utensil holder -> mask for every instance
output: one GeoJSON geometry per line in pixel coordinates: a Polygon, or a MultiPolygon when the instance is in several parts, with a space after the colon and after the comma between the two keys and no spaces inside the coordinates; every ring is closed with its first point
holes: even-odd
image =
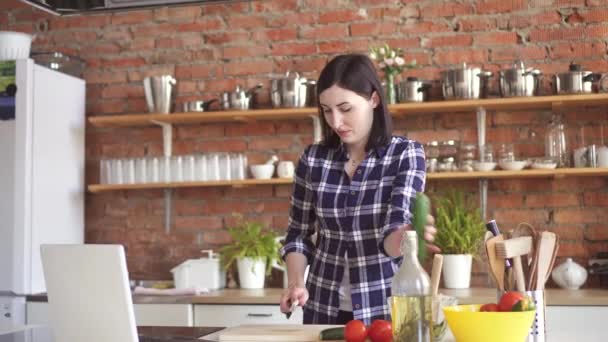
{"type": "MultiPolygon", "coordinates": [[[[535,291],[525,291],[524,293],[531,298],[534,302],[536,308],[535,317],[529,334],[526,340],[528,342],[546,342],[546,324],[545,315],[546,309],[545,298],[545,294],[544,290],[537,290],[535,291]]],[[[497,292],[497,301],[499,301],[501,296],[505,293],[499,290],[497,292]]]]}

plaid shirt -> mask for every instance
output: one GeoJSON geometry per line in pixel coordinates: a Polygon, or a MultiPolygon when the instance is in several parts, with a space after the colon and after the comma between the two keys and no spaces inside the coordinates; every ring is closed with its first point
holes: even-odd
{"type": "Polygon", "coordinates": [[[354,317],[368,324],[375,319],[390,319],[390,311],[387,301],[391,294],[391,280],[401,260],[388,257],[383,248],[384,238],[399,227],[411,222],[411,199],[425,188],[425,158],[423,147],[418,143],[402,137],[393,137],[388,145],[368,151],[366,158],[358,167],[350,180],[344,169],[348,159],[344,145],[334,149],[318,144],[310,145],[300,158],[296,171],[286,242],[281,251],[284,258],[288,253],[299,252],[307,257],[310,269],[306,284],[310,297],[304,308],[304,324],[335,324],[339,309],[339,290],[344,270],[344,256],[347,251],[351,286],[351,295],[354,317]],[[318,232],[316,244],[312,242],[311,236],[318,232]]]}

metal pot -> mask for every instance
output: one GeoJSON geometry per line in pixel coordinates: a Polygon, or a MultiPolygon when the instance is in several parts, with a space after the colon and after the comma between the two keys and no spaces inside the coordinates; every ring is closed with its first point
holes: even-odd
{"type": "Polygon", "coordinates": [[[594,73],[590,71],[582,71],[582,67],[578,64],[571,63],[569,67],[569,72],[556,74],[554,78],[555,94],[568,94],[593,93],[593,83],[599,81],[601,77],[601,74],[594,73]]]}
{"type": "Polygon", "coordinates": [[[516,61],[512,68],[504,69],[499,72],[499,87],[501,96],[505,97],[532,96],[539,95],[541,71],[537,69],[525,68],[523,61],[516,61]]]}
{"type": "Polygon", "coordinates": [[[297,72],[291,75],[289,70],[284,77],[276,78],[271,80],[271,100],[273,107],[277,108],[280,107],[286,108],[301,107],[307,107],[307,86],[308,82],[306,78],[300,77],[297,72]]]}
{"type": "Polygon", "coordinates": [[[226,109],[246,110],[250,109],[253,95],[256,91],[262,88],[262,84],[259,84],[254,87],[248,90],[244,89],[238,84],[234,92],[224,92],[222,95],[222,108],[228,110],[226,109]]]}
{"type": "Polygon", "coordinates": [[[480,68],[472,67],[467,67],[466,62],[460,67],[444,71],[441,72],[441,79],[443,95],[445,99],[475,99],[487,97],[487,88],[488,78],[494,75],[489,71],[484,71],[480,68]]]}
{"type": "Polygon", "coordinates": [[[215,102],[219,102],[219,99],[212,99],[208,101],[196,100],[194,101],[190,101],[183,103],[183,112],[203,112],[208,111],[211,104],[215,102]]]}
{"type": "Polygon", "coordinates": [[[399,103],[406,102],[425,102],[428,98],[428,92],[432,84],[421,80],[415,77],[409,77],[404,81],[403,81],[397,85],[396,89],[397,93],[397,100],[399,103]]]}

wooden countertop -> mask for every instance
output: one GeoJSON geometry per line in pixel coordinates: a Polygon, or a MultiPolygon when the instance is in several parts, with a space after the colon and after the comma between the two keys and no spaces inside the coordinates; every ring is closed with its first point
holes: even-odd
{"type": "MultiPolygon", "coordinates": [[[[196,296],[133,296],[134,304],[208,304],[247,305],[277,305],[283,289],[277,288],[268,288],[256,290],[236,289],[228,289],[213,291],[207,294],[196,296]]],[[[564,290],[560,289],[546,289],[546,301],[548,306],[608,306],[608,290],[602,289],[564,290]]],[[[473,289],[458,290],[440,289],[440,293],[457,297],[460,304],[478,304],[496,301],[496,290],[488,288],[471,288],[473,289]]],[[[47,302],[46,294],[27,296],[27,301],[38,302],[47,302]]]]}

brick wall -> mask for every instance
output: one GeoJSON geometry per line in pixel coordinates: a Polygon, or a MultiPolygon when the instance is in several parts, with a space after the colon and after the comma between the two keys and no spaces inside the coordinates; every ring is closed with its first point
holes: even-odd
{"type": "MultiPolygon", "coordinates": [[[[330,56],[345,52],[366,52],[369,46],[383,42],[406,49],[406,59],[416,58],[421,67],[408,74],[437,80],[440,70],[466,60],[494,71],[518,58],[548,74],[564,71],[572,60],[592,70],[607,72],[608,4],[601,0],[515,0],[461,1],[417,0],[388,1],[372,0],[276,0],[243,2],[224,5],[189,6],[56,18],[14,0],[0,2],[0,29],[32,32],[48,23],[48,32],[39,33],[33,47],[36,51],[61,50],[87,59],[87,116],[146,112],[141,79],[148,75],[170,73],[178,77],[177,102],[200,98],[211,99],[239,84],[251,86],[261,81],[267,87],[270,74],[294,70],[314,78],[330,56]]],[[[290,185],[243,188],[177,189],[174,198],[174,227],[169,235],[163,232],[163,192],[159,190],[118,192],[86,196],[86,238],[87,242],[122,243],[127,247],[129,268],[134,278],[161,279],[170,277],[169,269],[204,248],[216,248],[230,241],[224,228],[234,222],[231,214],[234,210],[283,232],[286,228],[290,185]]],[[[497,219],[502,228],[511,228],[523,220],[560,234],[562,241],[559,257],[573,256],[579,263],[608,248],[608,200],[606,177],[489,181],[489,215],[497,219]]],[[[177,127],[173,151],[177,154],[200,152],[246,152],[251,163],[262,162],[273,153],[293,161],[311,140],[312,125],[306,121],[280,121],[249,124],[219,124],[177,127]]],[[[163,154],[159,128],[88,129],[86,142],[87,160],[87,182],[97,182],[99,159],[163,154]]],[[[544,128],[552,113],[532,111],[510,112],[489,112],[488,143],[514,142],[524,156],[542,155],[544,128]]],[[[445,113],[407,116],[395,122],[396,132],[421,141],[452,139],[476,143],[475,113],[445,113]]],[[[608,123],[606,109],[585,110],[581,108],[565,112],[569,138],[574,147],[581,143],[580,127],[584,127],[585,143],[600,143],[600,123],[608,123]]],[[[477,196],[477,182],[463,181],[429,182],[430,191],[448,186],[461,188],[477,196]]],[[[490,284],[483,264],[476,264],[474,282],[477,286],[490,284]]],[[[543,79],[543,90],[551,89],[550,76],[543,79]]],[[[268,93],[261,97],[268,103],[268,93]]]]}

